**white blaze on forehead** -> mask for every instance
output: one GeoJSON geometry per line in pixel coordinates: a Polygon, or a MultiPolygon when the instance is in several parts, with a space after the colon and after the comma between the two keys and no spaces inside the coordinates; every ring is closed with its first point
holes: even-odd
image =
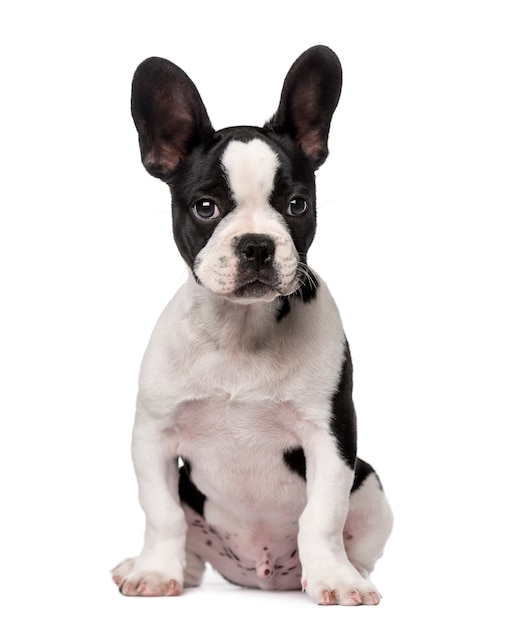
{"type": "Polygon", "coordinates": [[[267,205],[269,197],[273,189],[275,176],[279,165],[278,155],[261,139],[253,139],[249,142],[231,141],[223,154],[222,163],[235,201],[238,206],[248,205],[267,205]]]}
{"type": "MultiPolygon", "coordinates": [[[[299,256],[284,218],[270,203],[270,197],[274,188],[276,174],[280,165],[277,153],[264,140],[256,138],[246,142],[233,140],[227,145],[221,160],[223,171],[231,192],[235,207],[220,220],[206,244],[196,257],[193,270],[201,283],[217,295],[239,301],[244,299],[236,295],[238,289],[247,284],[247,276],[240,274],[240,252],[237,247],[240,237],[247,234],[263,234],[272,239],[275,246],[273,263],[273,283],[266,294],[255,299],[270,301],[279,294],[288,295],[297,289],[298,284],[297,273],[299,256]]],[[[245,302],[253,302],[249,297],[245,302]]]]}

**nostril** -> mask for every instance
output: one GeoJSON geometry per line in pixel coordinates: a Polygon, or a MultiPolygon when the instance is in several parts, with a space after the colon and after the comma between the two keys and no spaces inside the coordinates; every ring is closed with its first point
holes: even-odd
{"type": "Polygon", "coordinates": [[[248,245],[242,250],[242,254],[248,259],[251,260],[254,258],[255,254],[254,246],[250,245],[248,245]]]}

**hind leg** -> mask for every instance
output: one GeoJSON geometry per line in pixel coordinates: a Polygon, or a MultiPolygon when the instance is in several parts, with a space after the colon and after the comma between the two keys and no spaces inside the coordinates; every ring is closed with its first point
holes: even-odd
{"type": "Polygon", "coordinates": [[[184,574],[184,587],[194,587],[200,585],[205,571],[206,556],[203,544],[207,541],[211,543],[208,537],[204,538],[207,533],[206,529],[207,525],[200,514],[197,513],[189,506],[182,501],[182,507],[184,511],[187,524],[186,553],[186,562],[184,574]]]}
{"type": "Polygon", "coordinates": [[[186,563],[184,575],[184,587],[195,587],[200,585],[205,571],[205,562],[199,555],[191,550],[187,546],[186,555],[186,563]]]}
{"type": "Polygon", "coordinates": [[[376,561],[382,556],[384,547],[392,529],[393,519],[391,510],[376,473],[371,471],[358,487],[353,490],[350,496],[349,510],[343,533],[345,548],[350,561],[362,575],[367,579],[374,568],[376,561]]]}

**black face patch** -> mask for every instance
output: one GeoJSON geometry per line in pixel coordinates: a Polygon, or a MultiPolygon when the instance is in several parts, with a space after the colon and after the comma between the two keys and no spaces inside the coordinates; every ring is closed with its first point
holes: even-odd
{"type": "Polygon", "coordinates": [[[285,219],[301,261],[306,264],[307,252],[315,236],[316,226],[316,205],[314,173],[308,162],[292,142],[288,142],[280,138],[275,138],[276,143],[274,148],[278,154],[280,165],[276,175],[274,189],[270,199],[271,204],[285,219]],[[287,210],[290,204],[294,198],[304,199],[307,203],[307,211],[300,215],[294,215],[287,210]]]}
{"type": "Polygon", "coordinates": [[[184,160],[180,164],[169,182],[172,198],[173,232],[175,241],[179,251],[188,266],[192,268],[196,257],[206,244],[213,233],[220,219],[229,213],[234,207],[226,180],[220,166],[220,159],[226,145],[221,136],[215,135],[211,141],[197,148],[184,160]],[[220,218],[212,221],[202,221],[192,211],[194,204],[203,199],[213,200],[220,210],[220,218]]]}

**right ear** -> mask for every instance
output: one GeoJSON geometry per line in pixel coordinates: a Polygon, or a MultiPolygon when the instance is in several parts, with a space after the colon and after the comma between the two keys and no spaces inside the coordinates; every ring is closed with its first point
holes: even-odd
{"type": "Polygon", "coordinates": [[[214,133],[213,128],[202,100],[193,82],[178,66],[162,58],[153,57],[141,62],[133,77],[131,106],[132,114],[139,136],[140,151],[143,164],[150,174],[167,182],[180,161],[198,144],[214,133]]]}

